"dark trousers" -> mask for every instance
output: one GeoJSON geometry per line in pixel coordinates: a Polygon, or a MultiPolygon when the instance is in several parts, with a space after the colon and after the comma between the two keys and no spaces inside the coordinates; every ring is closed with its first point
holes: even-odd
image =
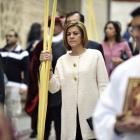
{"type": "Polygon", "coordinates": [[[34,111],[32,116],[31,117],[31,127],[35,134],[36,132],[37,134],[37,123],[38,119],[37,121],[38,117],[38,110],[36,108],[35,111],[34,111]]]}
{"type": "Polygon", "coordinates": [[[56,135],[57,140],[61,140],[60,135],[61,137],[61,104],[58,106],[52,107],[53,109],[54,123],[55,127],[56,135]]]}
{"type": "Polygon", "coordinates": [[[60,139],[61,133],[61,104],[58,106],[52,107],[48,109],[46,117],[45,131],[48,132],[52,131],[51,130],[51,124],[54,119],[55,130],[56,134],[56,140],[60,140],[61,138],[60,139]]]}
{"type": "MultiPolygon", "coordinates": [[[[76,140],[83,140],[82,137],[80,125],[79,120],[78,108],[77,110],[77,125],[76,136],[76,140]]],[[[97,140],[95,139],[90,139],[93,140],[97,140]]]]}
{"type": "Polygon", "coordinates": [[[76,136],[76,140],[82,140],[81,128],[80,127],[79,119],[78,108],[77,111],[77,125],[76,136]]]}

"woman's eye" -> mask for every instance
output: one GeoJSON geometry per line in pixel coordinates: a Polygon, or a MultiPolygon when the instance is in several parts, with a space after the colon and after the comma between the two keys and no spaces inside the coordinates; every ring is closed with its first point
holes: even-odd
{"type": "Polygon", "coordinates": [[[74,35],[78,35],[78,33],[74,33],[74,35]]]}
{"type": "Polygon", "coordinates": [[[67,34],[67,36],[70,36],[70,34],[67,34]]]}

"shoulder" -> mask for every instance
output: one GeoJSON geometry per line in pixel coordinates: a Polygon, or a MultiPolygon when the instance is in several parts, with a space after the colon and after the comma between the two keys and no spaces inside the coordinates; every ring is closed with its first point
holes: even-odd
{"type": "Polygon", "coordinates": [[[52,47],[63,46],[62,41],[59,41],[59,42],[52,45],[52,47]]]}
{"type": "Polygon", "coordinates": [[[57,62],[60,63],[62,61],[66,61],[66,60],[69,56],[69,54],[66,54],[62,55],[62,56],[58,58],[57,62]]]}
{"type": "Polygon", "coordinates": [[[128,42],[126,41],[122,41],[117,43],[120,45],[128,45],[128,42]]]}
{"type": "Polygon", "coordinates": [[[87,48],[94,49],[96,49],[102,52],[102,45],[99,43],[92,41],[89,40],[87,46],[87,48]]]}
{"type": "Polygon", "coordinates": [[[102,56],[101,52],[99,50],[93,49],[87,49],[87,54],[86,52],[87,57],[93,57],[98,56],[102,56]]]}
{"type": "Polygon", "coordinates": [[[39,57],[41,52],[43,49],[43,40],[42,40],[40,41],[39,41],[35,48],[33,52],[33,56],[39,57]]]}
{"type": "Polygon", "coordinates": [[[107,42],[103,41],[99,43],[105,48],[109,46],[109,44],[107,42]]]}
{"type": "Polygon", "coordinates": [[[24,50],[21,50],[21,55],[24,57],[29,56],[29,55],[28,51],[24,50]]]}
{"type": "Polygon", "coordinates": [[[6,45],[4,47],[0,48],[0,52],[1,52],[5,51],[6,45]]]}
{"type": "Polygon", "coordinates": [[[106,44],[106,42],[102,41],[101,40],[100,44],[106,44]]]}
{"type": "Polygon", "coordinates": [[[100,46],[101,44],[94,41],[89,40],[88,43],[88,45],[93,45],[100,46]]]}
{"type": "Polygon", "coordinates": [[[39,51],[43,50],[43,40],[42,40],[38,42],[34,50],[35,51],[39,51]]]}
{"type": "Polygon", "coordinates": [[[64,47],[62,43],[62,41],[59,42],[52,45],[52,52],[57,54],[61,53],[59,54],[63,54],[66,53],[66,49],[64,47]]]}
{"type": "Polygon", "coordinates": [[[23,50],[22,51],[21,46],[18,45],[15,49],[14,52],[17,54],[19,54],[23,56],[24,57],[29,55],[28,51],[27,50],[23,50]]]}

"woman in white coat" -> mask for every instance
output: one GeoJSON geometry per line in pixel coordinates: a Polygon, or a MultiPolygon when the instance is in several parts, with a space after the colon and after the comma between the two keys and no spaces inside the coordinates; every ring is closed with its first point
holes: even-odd
{"type": "MultiPolygon", "coordinates": [[[[55,74],[54,75],[51,68],[50,73],[49,90],[51,93],[55,93],[61,89],[62,93],[62,117],[61,140],[87,140],[96,138],[93,131],[90,128],[86,120],[88,118],[92,115],[95,106],[102,92],[105,88],[108,83],[108,77],[107,72],[103,58],[101,53],[97,50],[86,49],[87,44],[88,40],[86,29],[82,22],[72,21],[66,27],[64,31],[63,38],[63,43],[66,49],[71,52],[64,55],[58,59],[55,70],[55,74]]],[[[52,61],[52,55],[47,50],[46,52],[42,52],[40,57],[40,61],[52,61]]]]}

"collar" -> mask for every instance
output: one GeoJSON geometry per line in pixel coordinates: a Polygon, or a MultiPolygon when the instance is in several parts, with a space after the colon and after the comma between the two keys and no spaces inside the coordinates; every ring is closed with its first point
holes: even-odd
{"type": "MultiPolygon", "coordinates": [[[[11,53],[13,51],[17,52],[21,50],[21,46],[19,45],[17,45],[12,51],[11,49],[11,53]]],[[[5,51],[7,51],[7,45],[2,49],[5,51]]]]}
{"type": "Polygon", "coordinates": [[[63,30],[61,33],[55,36],[53,36],[52,43],[56,43],[62,40],[63,38],[63,30]]]}

